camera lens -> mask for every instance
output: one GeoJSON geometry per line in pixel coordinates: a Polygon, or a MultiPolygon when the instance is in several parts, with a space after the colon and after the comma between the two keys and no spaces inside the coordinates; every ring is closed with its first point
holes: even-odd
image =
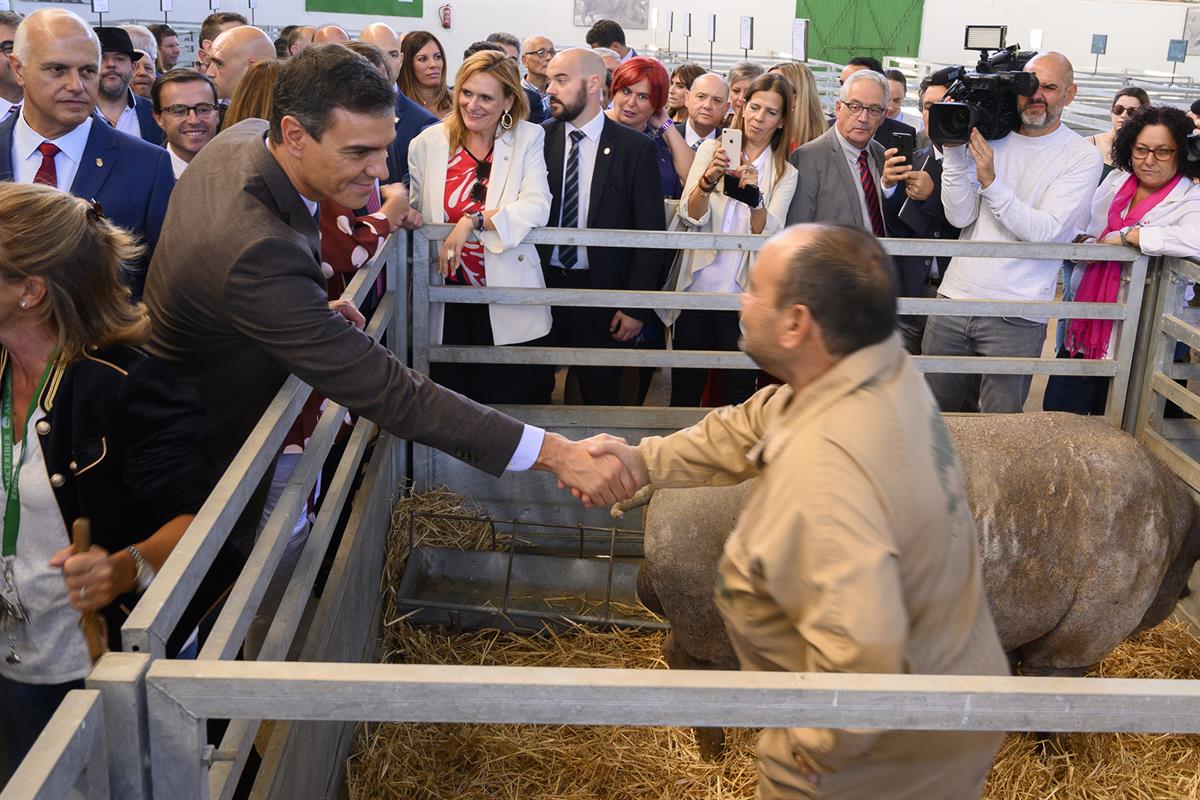
{"type": "Polygon", "coordinates": [[[969,139],[974,120],[972,109],[965,103],[936,103],[930,107],[929,122],[929,136],[932,141],[942,146],[954,146],[966,143],[969,139]]]}

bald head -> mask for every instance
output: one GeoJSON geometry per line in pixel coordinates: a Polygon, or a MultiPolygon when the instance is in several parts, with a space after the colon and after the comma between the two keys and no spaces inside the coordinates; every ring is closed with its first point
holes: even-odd
{"type": "Polygon", "coordinates": [[[587,48],[574,47],[563,51],[557,54],[551,62],[552,71],[564,70],[575,77],[584,78],[594,76],[603,80],[606,73],[606,68],[602,59],[594,50],[587,48]]]}
{"type": "Polygon", "coordinates": [[[1027,63],[1024,70],[1037,76],[1039,86],[1031,97],[1018,96],[1017,105],[1022,121],[1020,132],[1027,136],[1039,136],[1051,133],[1059,127],[1063,110],[1076,96],[1077,88],[1074,82],[1073,68],[1069,60],[1059,52],[1047,51],[1036,56],[1027,63]]]}
{"type": "Polygon", "coordinates": [[[313,42],[315,44],[344,43],[350,41],[350,38],[344,29],[336,25],[327,25],[317,29],[313,42]]]}
{"type": "Polygon", "coordinates": [[[1023,71],[1038,73],[1039,67],[1043,71],[1049,71],[1065,85],[1074,85],[1074,77],[1073,66],[1067,57],[1060,52],[1052,51],[1046,51],[1034,56],[1026,65],[1023,71]]]}
{"type": "Polygon", "coordinates": [[[693,131],[701,136],[708,136],[723,120],[728,109],[729,91],[727,82],[720,74],[709,72],[701,75],[694,79],[686,102],[689,123],[693,131]]]}
{"type": "Polygon", "coordinates": [[[239,26],[228,30],[218,36],[214,42],[209,57],[209,65],[206,72],[214,81],[220,99],[231,99],[247,69],[255,64],[274,59],[276,55],[274,44],[264,31],[252,26],[239,26]]]}
{"type": "Polygon", "coordinates": [[[92,28],[73,12],[59,9],[42,9],[29,14],[17,28],[13,44],[13,56],[26,63],[31,63],[35,58],[31,56],[30,47],[36,48],[44,45],[50,40],[66,38],[86,38],[90,44],[84,48],[88,52],[94,48],[95,64],[98,68],[100,61],[100,44],[97,36],[92,28]]]}
{"type": "Polygon", "coordinates": [[[95,106],[99,89],[100,44],[94,31],[80,18],[68,10],[46,9],[34,12],[17,27],[11,61],[12,71],[24,94],[23,117],[35,132],[46,138],[58,138],[79,126],[90,116],[95,106]]]}
{"type": "Polygon", "coordinates": [[[398,77],[402,61],[400,38],[390,26],[382,22],[378,22],[365,27],[360,34],[360,40],[378,47],[383,53],[386,62],[389,80],[394,83],[398,77]]]}
{"type": "Polygon", "coordinates": [[[605,84],[605,68],[602,60],[588,48],[572,48],[556,54],[547,67],[548,81],[546,92],[549,99],[549,109],[552,116],[559,120],[581,124],[588,122],[600,111],[605,84]]]}

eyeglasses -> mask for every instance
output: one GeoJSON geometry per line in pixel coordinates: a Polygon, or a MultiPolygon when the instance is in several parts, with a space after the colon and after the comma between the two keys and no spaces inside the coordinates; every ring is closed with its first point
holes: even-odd
{"type": "Polygon", "coordinates": [[[1141,110],[1141,106],[1130,107],[1128,106],[1114,105],[1111,112],[1113,116],[1122,117],[1127,116],[1131,116],[1141,110]]]}
{"type": "Polygon", "coordinates": [[[201,103],[191,106],[180,104],[173,104],[162,109],[162,112],[176,119],[186,119],[191,112],[195,113],[197,117],[206,117],[216,113],[218,109],[215,105],[207,103],[201,103]]]}
{"type": "Polygon", "coordinates": [[[540,59],[542,58],[553,57],[557,54],[557,50],[553,48],[541,48],[537,50],[525,52],[523,56],[534,56],[540,59]]]}
{"type": "Polygon", "coordinates": [[[1171,160],[1177,152],[1176,148],[1165,147],[1151,148],[1144,145],[1135,145],[1132,149],[1132,156],[1139,159],[1147,159],[1152,153],[1156,161],[1164,162],[1171,160]]]}
{"type": "Polygon", "coordinates": [[[5,40],[0,42],[0,53],[7,55],[12,54],[13,50],[14,44],[13,40],[5,40]]]}
{"type": "Polygon", "coordinates": [[[476,180],[471,189],[469,196],[472,201],[476,203],[484,203],[486,199],[487,183],[490,177],[492,162],[488,161],[476,161],[476,180]]]}
{"type": "Polygon", "coordinates": [[[852,116],[859,117],[865,110],[871,118],[877,118],[882,116],[887,110],[881,106],[865,106],[856,102],[841,102],[842,106],[847,109],[852,116]]]}

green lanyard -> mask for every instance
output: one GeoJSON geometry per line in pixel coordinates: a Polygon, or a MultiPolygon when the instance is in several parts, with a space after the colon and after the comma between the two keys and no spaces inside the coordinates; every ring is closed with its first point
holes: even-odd
{"type": "MultiPolygon", "coordinates": [[[[2,555],[7,557],[15,554],[20,522],[19,477],[21,462],[14,463],[13,396],[11,370],[7,366],[0,378],[3,383],[3,395],[0,415],[0,463],[6,496],[4,513],[3,546],[2,555]]],[[[56,363],[52,356],[41,377],[32,398],[25,418],[26,428],[35,411],[47,379],[56,363]]]]}

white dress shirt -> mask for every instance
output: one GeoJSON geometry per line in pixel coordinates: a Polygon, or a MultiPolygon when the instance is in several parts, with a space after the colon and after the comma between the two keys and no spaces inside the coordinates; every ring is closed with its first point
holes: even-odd
{"type": "MultiPolygon", "coordinates": [[[[118,119],[116,124],[111,127],[131,135],[137,138],[142,138],[140,123],[136,111],[135,101],[133,92],[129,89],[128,93],[127,104],[118,119]]],[[[107,118],[98,105],[96,110],[107,122],[107,118]]]]}
{"type": "MultiPolygon", "coordinates": [[[[572,145],[570,133],[579,129],[586,135],[579,141],[578,189],[578,227],[586,228],[590,206],[590,191],[599,142],[603,129],[605,117],[603,113],[597,113],[594,118],[581,127],[569,122],[564,125],[563,135],[565,140],[563,164],[563,183],[560,188],[560,198],[565,197],[566,179],[566,171],[572,145]]],[[[589,265],[586,247],[579,246],[578,251],[578,259],[574,269],[588,269],[589,265]]],[[[559,258],[559,249],[556,245],[550,259],[550,265],[560,268],[564,267],[559,258]]],[[[554,225],[562,225],[561,217],[550,222],[554,225]]]]}
{"type": "Polygon", "coordinates": [[[166,148],[170,157],[175,179],[178,180],[187,168],[189,163],[178,156],[174,150],[172,145],[168,144],[166,148]]]}
{"type": "Polygon", "coordinates": [[[93,120],[90,116],[73,130],[56,139],[49,139],[35,132],[28,124],[23,110],[14,127],[12,151],[13,179],[15,183],[32,184],[42,161],[42,156],[37,148],[44,142],[49,141],[61,149],[54,159],[58,189],[69,192],[83,157],[93,120]]]}
{"type": "Polygon", "coordinates": [[[3,122],[8,117],[10,113],[18,104],[9,101],[3,97],[0,97],[0,122],[3,122]]]}
{"type": "MultiPolygon", "coordinates": [[[[720,250],[710,264],[695,271],[692,283],[686,291],[740,294],[744,288],[738,282],[739,273],[745,253],[741,251],[720,250]]],[[[726,203],[720,233],[751,234],[751,208],[741,201],[730,200],[726,203]]],[[[759,175],[760,186],[773,186],[773,149],[768,145],[752,164],[759,175]]]]}
{"type": "Polygon", "coordinates": [[[684,130],[684,138],[687,145],[694,150],[699,143],[708,139],[716,138],[717,134],[718,128],[714,127],[707,136],[702,136],[694,130],[690,120],[685,123],[684,130]]]}
{"type": "MultiPolygon", "coordinates": [[[[834,131],[849,164],[856,192],[859,199],[864,226],[869,232],[871,228],[871,219],[864,191],[860,180],[859,161],[860,155],[865,149],[856,147],[842,136],[835,126],[834,131]]],[[[874,172],[874,164],[868,149],[868,168],[876,184],[880,186],[883,198],[890,198],[896,189],[895,185],[886,189],[882,185],[880,176],[874,172]]],[[[882,216],[882,204],[880,210],[882,216]]]]}

